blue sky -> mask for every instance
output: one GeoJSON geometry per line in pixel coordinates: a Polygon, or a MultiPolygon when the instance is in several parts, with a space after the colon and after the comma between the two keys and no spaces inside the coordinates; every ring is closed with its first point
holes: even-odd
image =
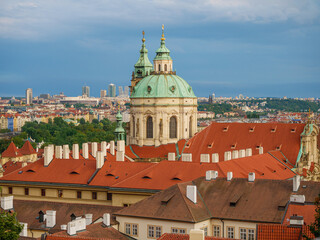
{"type": "Polygon", "coordinates": [[[213,92],[218,96],[235,96],[241,93],[247,96],[296,97],[320,97],[320,2],[316,0],[211,0],[204,1],[196,0],[125,0],[119,1],[97,0],[12,0],[0,2],[0,96],[23,96],[25,89],[31,87],[36,95],[43,93],[57,94],[62,91],[69,96],[81,95],[81,87],[86,84],[91,87],[91,95],[98,96],[100,89],[107,89],[108,84],[112,83],[123,86],[129,85],[133,66],[138,58],[141,45],[142,30],[146,31],[146,44],[149,51],[149,60],[153,60],[156,49],[160,46],[161,24],[165,25],[166,44],[171,52],[177,74],[185,79],[193,88],[196,96],[207,96],[213,92]]]}

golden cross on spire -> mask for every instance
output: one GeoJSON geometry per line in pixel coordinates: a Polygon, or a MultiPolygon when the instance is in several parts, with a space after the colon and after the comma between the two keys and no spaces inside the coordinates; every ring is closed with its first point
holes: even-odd
{"type": "Polygon", "coordinates": [[[165,40],[164,33],[164,25],[162,23],[162,36],[161,40],[165,40]]]}
{"type": "Polygon", "coordinates": [[[142,42],[145,42],[145,38],[144,35],[145,37],[145,32],[143,31],[142,30],[143,37],[142,42]]]}

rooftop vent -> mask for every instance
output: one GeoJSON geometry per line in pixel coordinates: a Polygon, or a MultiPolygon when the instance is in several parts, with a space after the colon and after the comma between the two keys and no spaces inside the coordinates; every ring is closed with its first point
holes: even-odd
{"type": "Polygon", "coordinates": [[[254,182],[255,178],[255,173],[254,172],[250,172],[248,175],[248,181],[250,182],[254,182]]]}
{"type": "Polygon", "coordinates": [[[251,127],[250,126],[249,132],[254,132],[255,126],[251,127]]]}
{"type": "Polygon", "coordinates": [[[304,223],[304,221],[303,216],[297,216],[297,214],[294,214],[294,215],[290,217],[290,225],[302,226],[304,223]]]}
{"type": "Polygon", "coordinates": [[[276,132],[277,126],[276,126],[272,128],[271,131],[272,133],[276,132]]]}
{"type": "Polygon", "coordinates": [[[296,132],[296,128],[292,128],[291,131],[291,133],[295,133],[296,132]]]}
{"type": "Polygon", "coordinates": [[[231,181],[233,177],[233,172],[227,172],[227,181],[231,181]]]}
{"type": "Polygon", "coordinates": [[[299,203],[304,204],[305,202],[305,195],[291,195],[290,198],[290,202],[299,203]]]}
{"type": "Polygon", "coordinates": [[[223,128],[223,132],[227,132],[229,127],[230,126],[227,126],[223,128]]]}

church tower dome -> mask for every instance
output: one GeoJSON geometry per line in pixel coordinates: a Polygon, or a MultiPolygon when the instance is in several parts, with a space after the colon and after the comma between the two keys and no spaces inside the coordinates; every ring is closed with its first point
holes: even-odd
{"type": "Polygon", "coordinates": [[[170,56],[170,50],[165,46],[164,28],[162,25],[162,34],[160,48],[156,50],[156,55],[154,59],[154,71],[151,71],[149,75],[140,80],[132,87],[130,112],[131,116],[130,125],[130,130],[128,136],[128,144],[153,145],[157,146],[161,144],[175,143],[181,139],[186,139],[193,136],[197,128],[197,99],[190,85],[182,78],[178,76],[172,70],[172,59],[170,56]]]}

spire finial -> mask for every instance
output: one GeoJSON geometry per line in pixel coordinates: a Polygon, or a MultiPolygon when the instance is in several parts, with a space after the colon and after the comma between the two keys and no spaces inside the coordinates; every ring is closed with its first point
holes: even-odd
{"type": "Polygon", "coordinates": [[[143,36],[142,40],[143,44],[145,41],[145,33],[146,32],[142,31],[143,36]]]}
{"type": "Polygon", "coordinates": [[[163,40],[165,40],[164,33],[164,25],[162,23],[162,36],[161,40],[165,41],[163,40]]]}

